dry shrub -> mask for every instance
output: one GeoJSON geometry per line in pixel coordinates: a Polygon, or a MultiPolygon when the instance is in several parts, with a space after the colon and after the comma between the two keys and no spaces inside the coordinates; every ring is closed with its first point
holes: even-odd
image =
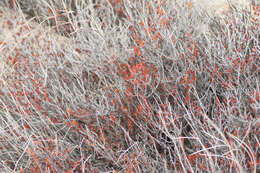
{"type": "MultiPolygon", "coordinates": [[[[78,10],[71,23],[78,32],[69,39],[61,37],[39,25],[27,27],[27,22],[21,14],[12,15],[3,9],[3,26],[12,26],[2,31],[11,31],[8,37],[1,36],[1,59],[9,61],[12,76],[3,71],[1,79],[3,83],[0,91],[1,165],[3,172],[21,171],[32,172],[153,172],[221,172],[257,172],[259,168],[259,77],[259,17],[252,19],[249,12],[235,12],[229,16],[223,24],[212,27],[213,33],[210,38],[202,32],[197,32],[196,21],[214,20],[198,15],[191,5],[179,1],[172,5],[172,0],[156,1],[144,0],[112,1],[99,1],[99,6],[88,5],[78,10]],[[119,7],[119,11],[115,11],[115,6],[119,7]],[[65,39],[61,44],[59,38],[65,39]]],[[[259,10],[256,4],[254,8],[255,16],[259,16],[259,10]]]]}

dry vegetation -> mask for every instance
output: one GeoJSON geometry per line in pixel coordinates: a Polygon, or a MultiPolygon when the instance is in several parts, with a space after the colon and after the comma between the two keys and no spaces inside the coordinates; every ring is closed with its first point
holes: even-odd
{"type": "Polygon", "coordinates": [[[254,1],[249,9],[241,8],[228,8],[225,18],[207,13],[208,9],[202,10],[195,3],[176,0],[98,0],[94,1],[86,0],[5,0],[0,3],[0,58],[1,62],[0,91],[0,172],[108,172],[112,173],[189,172],[259,172],[260,168],[259,142],[260,138],[260,97],[260,71],[260,16],[259,1],[254,1]]]}

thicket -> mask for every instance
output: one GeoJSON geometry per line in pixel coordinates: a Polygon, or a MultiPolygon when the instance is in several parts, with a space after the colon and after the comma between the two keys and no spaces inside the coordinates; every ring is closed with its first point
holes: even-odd
{"type": "MultiPolygon", "coordinates": [[[[14,34],[17,39],[12,49],[4,40],[0,40],[1,62],[5,64],[5,69],[1,74],[0,103],[0,170],[7,172],[135,172],[143,173],[149,172],[257,172],[260,168],[259,140],[260,136],[260,104],[259,93],[260,21],[258,4],[254,4],[251,11],[235,9],[227,16],[224,23],[217,18],[211,18],[197,9],[191,8],[193,4],[170,0],[157,1],[153,0],[126,0],[72,1],[61,1],[41,0],[37,1],[17,0],[12,9],[28,14],[43,25],[50,26],[59,33],[71,39],[73,43],[60,48],[53,42],[45,30],[40,31],[38,37],[30,37],[31,28],[26,27],[24,18],[18,16],[7,21],[13,28],[19,28],[14,34]],[[206,30],[201,30],[200,25],[208,26],[206,30]]],[[[5,6],[10,4],[4,0],[1,5],[5,6]]],[[[2,7],[1,16],[5,13],[2,7]]]]}

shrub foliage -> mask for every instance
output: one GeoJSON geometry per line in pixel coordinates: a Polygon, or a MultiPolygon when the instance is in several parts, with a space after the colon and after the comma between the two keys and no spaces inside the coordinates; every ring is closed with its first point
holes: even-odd
{"type": "MultiPolygon", "coordinates": [[[[37,34],[32,36],[36,29],[25,24],[29,20],[22,17],[21,12],[12,18],[5,15],[6,8],[1,8],[1,16],[13,30],[14,43],[1,36],[0,54],[2,66],[0,96],[0,169],[6,172],[137,172],[255,172],[259,171],[260,158],[259,151],[260,105],[259,92],[260,22],[258,4],[254,4],[251,12],[239,10],[229,13],[224,23],[217,18],[209,18],[198,13],[191,3],[180,3],[176,0],[141,0],[57,1],[57,5],[50,0],[41,0],[41,5],[35,2],[37,13],[43,23],[69,38],[70,43],[58,44],[51,34],[43,29],[37,30],[37,34]],[[201,32],[199,25],[203,25],[206,20],[209,27],[206,31],[201,32]],[[59,32],[59,27],[65,30],[59,32]]],[[[13,10],[21,9],[24,1],[17,0],[13,10]]]]}

